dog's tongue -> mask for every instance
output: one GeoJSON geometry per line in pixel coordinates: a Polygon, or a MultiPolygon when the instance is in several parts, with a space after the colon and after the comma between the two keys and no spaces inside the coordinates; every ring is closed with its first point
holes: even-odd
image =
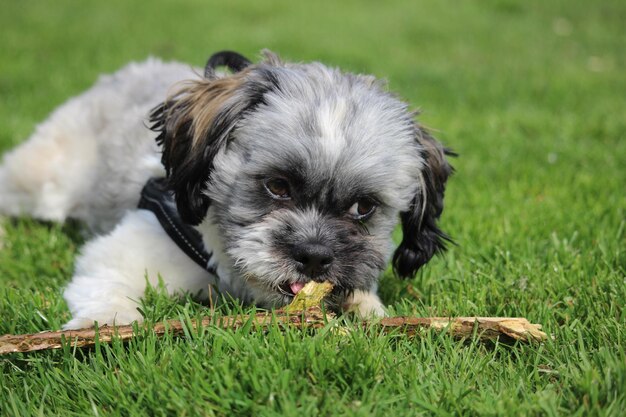
{"type": "Polygon", "coordinates": [[[292,292],[294,295],[301,291],[305,284],[301,282],[293,282],[295,283],[290,283],[290,288],[292,292]]]}

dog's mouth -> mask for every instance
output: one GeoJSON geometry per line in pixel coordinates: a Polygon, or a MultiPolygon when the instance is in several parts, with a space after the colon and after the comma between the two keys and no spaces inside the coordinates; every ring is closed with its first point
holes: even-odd
{"type": "Polygon", "coordinates": [[[300,292],[305,285],[305,283],[303,282],[285,282],[287,283],[280,284],[278,287],[279,291],[283,294],[288,296],[293,297],[300,292]]]}

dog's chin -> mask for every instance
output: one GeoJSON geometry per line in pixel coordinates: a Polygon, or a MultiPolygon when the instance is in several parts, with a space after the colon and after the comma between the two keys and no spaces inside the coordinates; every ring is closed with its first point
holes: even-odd
{"type": "Polygon", "coordinates": [[[281,278],[260,277],[256,275],[248,273],[249,274],[243,274],[250,289],[253,290],[257,305],[268,308],[277,307],[281,307],[290,303],[294,298],[302,289],[310,279],[300,276],[297,274],[290,278],[281,277],[281,278]]]}
{"type": "Polygon", "coordinates": [[[246,274],[242,274],[246,282],[247,287],[251,292],[257,306],[264,308],[270,308],[281,307],[290,303],[295,296],[295,293],[291,291],[289,282],[286,280],[278,283],[258,276],[253,274],[248,273],[246,274]]]}

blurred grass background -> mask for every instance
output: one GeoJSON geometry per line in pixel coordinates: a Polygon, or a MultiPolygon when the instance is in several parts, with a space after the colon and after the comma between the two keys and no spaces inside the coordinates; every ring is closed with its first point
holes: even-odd
{"type": "MultiPolygon", "coordinates": [[[[477,0],[296,2],[282,1],[73,2],[3,1],[0,26],[0,153],[27,139],[35,125],[63,101],[90,86],[100,74],[152,55],[202,66],[211,52],[230,48],[253,58],[266,47],[293,61],[317,60],[355,72],[370,73],[388,80],[391,89],[423,112],[419,120],[435,130],[437,138],[462,155],[452,162],[458,171],[449,184],[442,224],[458,243],[443,257],[434,259],[412,281],[400,281],[386,273],[380,290],[392,313],[420,315],[520,315],[542,324],[556,339],[541,346],[492,347],[459,344],[431,334],[418,343],[355,331],[348,339],[328,332],[304,337],[295,332],[262,334],[206,332],[194,339],[157,341],[148,334],[129,346],[112,346],[93,352],[56,352],[0,358],[0,414],[15,415],[174,415],[317,415],[422,414],[458,415],[620,415],[626,407],[626,312],[625,210],[626,206],[626,5],[622,2],[477,0]]],[[[59,327],[68,316],[60,291],[71,275],[73,255],[83,240],[75,226],[42,224],[24,218],[0,222],[0,333],[31,332],[59,327]]],[[[180,304],[157,294],[155,307],[146,309],[149,320],[203,312],[195,303],[180,304]]]]}

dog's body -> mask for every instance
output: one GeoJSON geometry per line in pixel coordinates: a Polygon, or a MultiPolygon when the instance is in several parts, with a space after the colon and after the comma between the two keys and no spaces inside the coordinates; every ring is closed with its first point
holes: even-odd
{"type": "Polygon", "coordinates": [[[401,276],[410,276],[442,247],[445,236],[435,225],[442,209],[443,187],[451,169],[445,160],[443,148],[414,123],[406,105],[383,90],[373,78],[342,73],[319,64],[285,64],[269,53],[265,61],[252,66],[245,60],[233,75],[218,75],[209,67],[204,77],[186,65],[155,60],[130,65],[111,76],[104,77],[88,91],[64,104],[37,128],[30,140],[6,155],[0,169],[0,213],[10,215],[25,214],[47,220],[80,219],[99,235],[85,245],[76,264],[75,274],[64,294],[74,318],[65,327],[76,328],[107,323],[128,323],[142,318],[136,307],[144,291],[146,275],[153,286],[161,277],[170,292],[188,292],[207,297],[209,284],[245,302],[267,307],[286,304],[308,279],[331,281],[337,289],[330,303],[366,315],[384,313],[376,294],[377,278],[393,253],[391,234],[400,213],[403,221],[404,241],[394,254],[394,266],[401,276]],[[217,274],[212,274],[192,261],[165,232],[152,212],[136,208],[142,187],[150,177],[167,177],[182,219],[198,231],[217,274]],[[150,110],[153,131],[147,128],[150,110]]]}

